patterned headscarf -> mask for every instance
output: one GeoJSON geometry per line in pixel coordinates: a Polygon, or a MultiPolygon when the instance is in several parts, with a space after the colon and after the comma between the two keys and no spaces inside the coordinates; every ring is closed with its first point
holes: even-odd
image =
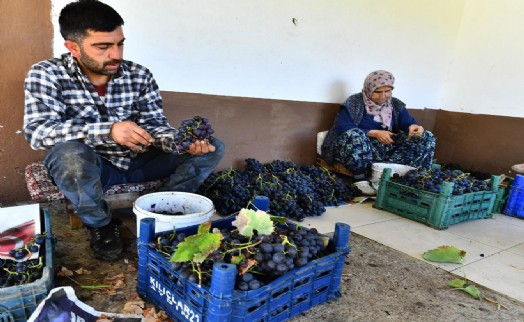
{"type": "Polygon", "coordinates": [[[383,86],[387,86],[394,88],[394,84],[395,78],[391,73],[383,70],[379,70],[371,73],[365,79],[363,90],[362,90],[367,113],[374,116],[374,120],[377,122],[382,123],[383,128],[391,130],[392,114],[393,106],[392,108],[391,97],[383,103],[379,105],[372,101],[371,98],[374,91],[378,88],[383,86]]]}

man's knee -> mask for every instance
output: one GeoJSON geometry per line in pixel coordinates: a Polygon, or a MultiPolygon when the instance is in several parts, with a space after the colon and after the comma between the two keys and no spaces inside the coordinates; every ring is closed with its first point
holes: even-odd
{"type": "Polygon", "coordinates": [[[94,153],[94,151],[91,147],[84,143],[79,141],[68,141],[64,142],[58,143],[50,149],[49,153],[54,154],[60,154],[64,155],[69,154],[81,154],[79,155],[89,154],[87,155],[94,153]]]}
{"type": "Polygon", "coordinates": [[[57,144],[50,150],[46,156],[45,161],[46,166],[50,167],[50,166],[59,164],[63,166],[70,167],[70,166],[77,167],[82,165],[85,163],[96,163],[97,156],[93,149],[89,146],[84,143],[77,141],[69,141],[63,142],[57,144]]]}

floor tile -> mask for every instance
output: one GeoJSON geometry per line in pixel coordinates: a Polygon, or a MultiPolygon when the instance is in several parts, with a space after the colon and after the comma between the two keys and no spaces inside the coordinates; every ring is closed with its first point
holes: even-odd
{"type": "Polygon", "coordinates": [[[502,249],[507,249],[524,242],[524,227],[504,220],[500,220],[497,216],[495,219],[482,219],[459,223],[451,226],[447,229],[448,232],[454,234],[464,237],[502,249]]]}
{"type": "MultiPolygon", "coordinates": [[[[514,247],[510,248],[507,250],[508,252],[516,254],[524,257],[524,243],[522,243],[514,247]]],[[[523,279],[524,277],[524,271],[523,273],[523,279]]]]}
{"type": "Polygon", "coordinates": [[[514,225],[524,227],[524,218],[509,216],[502,214],[494,214],[494,219],[502,221],[507,222],[514,225]]]}
{"type": "Polygon", "coordinates": [[[321,216],[317,217],[307,217],[301,224],[307,227],[313,227],[323,233],[333,232],[335,223],[340,222],[345,223],[350,225],[352,229],[356,227],[391,220],[397,219],[398,216],[372,207],[372,202],[366,202],[362,204],[347,205],[327,208],[325,213],[321,216]]]}
{"type": "MultiPolygon", "coordinates": [[[[464,272],[467,278],[475,283],[486,287],[509,296],[517,300],[524,302],[524,256],[516,255],[508,251],[504,251],[464,267],[464,272]]],[[[462,272],[457,270],[456,275],[463,276],[462,272]]]]}
{"type": "MultiPolygon", "coordinates": [[[[424,252],[446,245],[453,246],[465,251],[467,254],[464,260],[464,264],[474,262],[501,251],[498,248],[477,242],[473,240],[452,234],[444,230],[437,230],[420,223],[405,218],[399,217],[398,219],[354,228],[353,232],[357,233],[385,245],[418,259],[425,261],[422,256],[424,252]]],[[[426,261],[431,264],[442,268],[448,271],[454,270],[462,264],[437,263],[426,261]]]]}

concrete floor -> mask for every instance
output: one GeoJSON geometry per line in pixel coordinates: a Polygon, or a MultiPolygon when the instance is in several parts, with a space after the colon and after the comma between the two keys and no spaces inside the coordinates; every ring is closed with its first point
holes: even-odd
{"type": "Polygon", "coordinates": [[[335,208],[329,208],[322,217],[308,217],[302,224],[317,228],[320,232],[327,233],[333,231],[335,222],[341,222],[349,224],[354,232],[391,248],[445,270],[461,277],[465,276],[473,282],[501,293],[520,301],[524,303],[524,220],[500,214],[494,214],[493,219],[481,219],[464,222],[452,225],[447,230],[437,230],[422,224],[373,207],[372,199],[360,204],[348,205],[335,208]],[[426,261],[421,257],[424,252],[443,245],[451,245],[467,252],[463,265],[459,264],[446,264],[426,261]]]}

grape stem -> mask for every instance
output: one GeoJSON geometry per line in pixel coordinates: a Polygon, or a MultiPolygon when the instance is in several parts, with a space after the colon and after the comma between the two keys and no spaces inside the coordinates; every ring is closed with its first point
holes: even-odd
{"type": "Polygon", "coordinates": [[[224,255],[226,255],[228,253],[236,251],[240,251],[244,249],[246,249],[249,253],[253,253],[248,248],[255,246],[261,243],[263,241],[261,240],[258,241],[254,243],[235,244],[231,244],[233,245],[246,245],[244,246],[243,246],[226,250],[223,254],[224,255]]]}
{"type": "Polygon", "coordinates": [[[76,284],[80,287],[86,289],[91,289],[89,290],[97,289],[110,288],[113,286],[111,285],[83,285],[78,282],[74,279],[67,275],[65,275],[65,276],[76,284]]]}

